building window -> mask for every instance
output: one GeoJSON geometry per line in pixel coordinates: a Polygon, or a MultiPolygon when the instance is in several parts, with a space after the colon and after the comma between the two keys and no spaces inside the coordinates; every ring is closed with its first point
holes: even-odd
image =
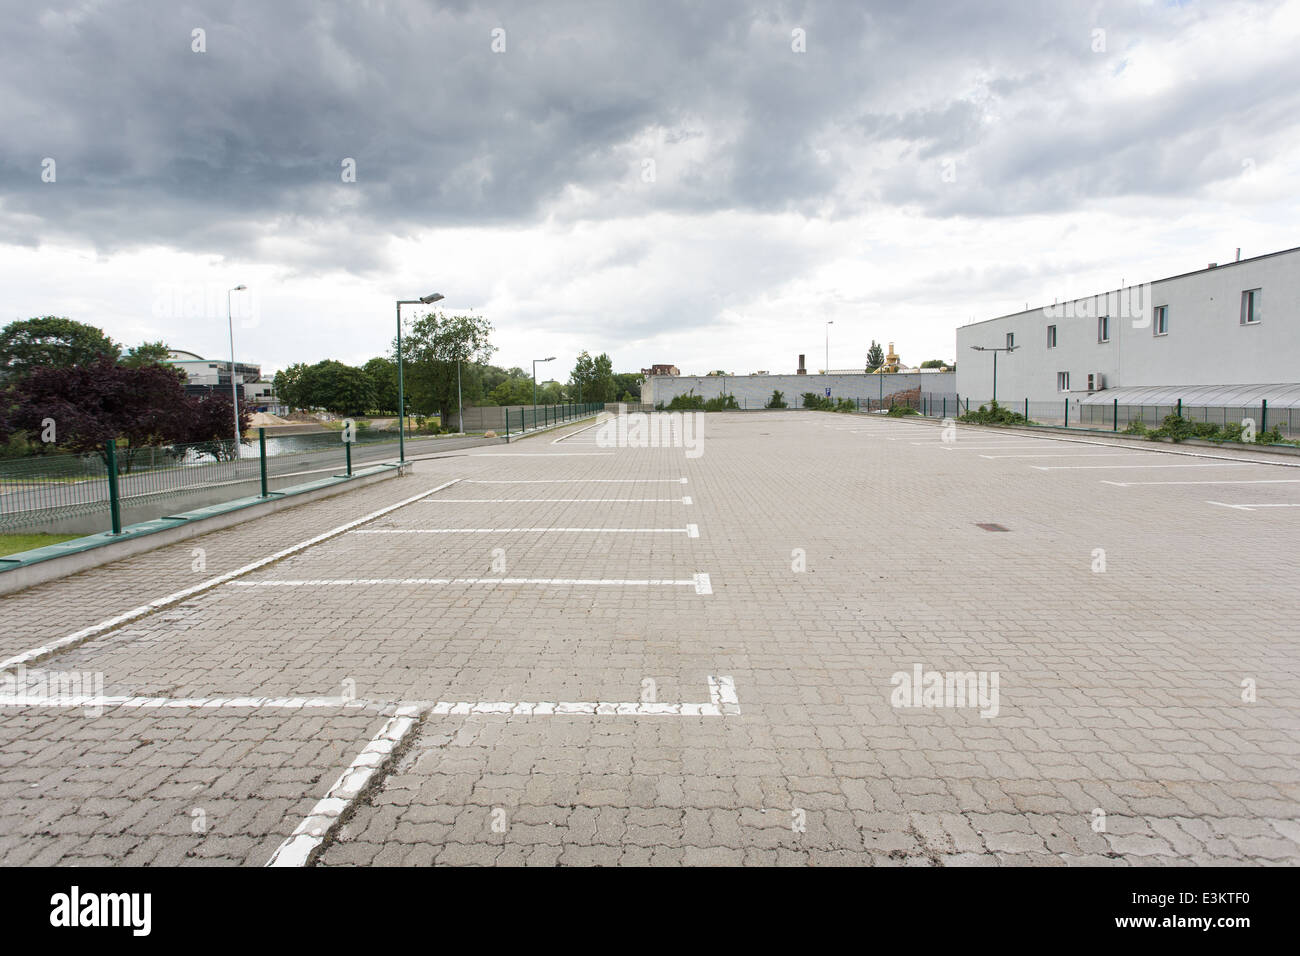
{"type": "Polygon", "coordinates": [[[1153,334],[1157,336],[1162,336],[1168,334],[1168,305],[1154,307],[1153,318],[1153,334]]]}
{"type": "Polygon", "coordinates": [[[1014,333],[1009,331],[1006,335],[1006,348],[1011,349],[1015,347],[1014,340],[1014,333]]]}
{"type": "Polygon", "coordinates": [[[1098,319],[1098,343],[1109,343],[1109,316],[1100,316],[1098,319]]]}
{"type": "Polygon", "coordinates": [[[1049,325],[1047,328],[1047,348],[1053,348],[1057,347],[1057,325],[1049,325]]]}
{"type": "Polygon", "coordinates": [[[1240,323],[1244,325],[1260,323],[1260,289],[1242,291],[1240,323]]]}
{"type": "Polygon", "coordinates": [[[1059,371],[1057,378],[1057,387],[1059,392],[1069,392],[1069,373],[1066,371],[1059,371]]]}

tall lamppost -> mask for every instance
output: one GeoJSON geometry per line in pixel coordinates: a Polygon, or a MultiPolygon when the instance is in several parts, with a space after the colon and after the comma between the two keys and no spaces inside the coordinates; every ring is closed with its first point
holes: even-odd
{"type": "Polygon", "coordinates": [[[233,324],[231,300],[231,296],[234,291],[246,291],[247,287],[242,284],[228,290],[227,296],[228,302],[228,326],[230,346],[230,372],[234,426],[234,445],[232,449],[232,460],[240,455],[240,444],[242,439],[236,382],[235,361],[233,338],[233,324]]]}
{"type": "Polygon", "coordinates": [[[536,365],[540,362],[547,362],[552,361],[556,358],[553,356],[548,358],[538,359],[534,359],[532,364],[533,380],[533,398],[534,420],[535,425],[535,411],[537,404],[536,365]]]}
{"type": "Polygon", "coordinates": [[[397,329],[397,342],[396,346],[398,370],[399,414],[399,462],[404,462],[404,435],[405,429],[403,361],[401,345],[401,322],[400,307],[405,304],[431,304],[444,298],[440,293],[434,293],[415,300],[396,300],[397,329]]]}
{"type": "Polygon", "coordinates": [[[972,350],[983,352],[990,351],[994,353],[993,374],[992,402],[996,404],[997,352],[1006,352],[1010,353],[1020,346],[1013,346],[993,347],[971,346],[972,350]]]}
{"type": "Polygon", "coordinates": [[[826,335],[826,361],[825,370],[828,374],[830,370],[829,361],[829,327],[833,324],[833,320],[828,320],[826,323],[826,327],[825,331],[826,335]]]}

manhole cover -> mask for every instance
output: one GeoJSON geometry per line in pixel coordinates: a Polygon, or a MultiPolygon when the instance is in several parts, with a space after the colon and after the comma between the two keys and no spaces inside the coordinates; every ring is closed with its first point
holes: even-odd
{"type": "Polygon", "coordinates": [[[1007,532],[1010,530],[1000,524],[992,523],[977,523],[976,526],[986,531],[995,532],[1007,532]]]}

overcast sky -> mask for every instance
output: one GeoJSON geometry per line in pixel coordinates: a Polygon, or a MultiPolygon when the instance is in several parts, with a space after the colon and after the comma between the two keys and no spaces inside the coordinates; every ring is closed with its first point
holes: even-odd
{"type": "Polygon", "coordinates": [[[798,352],[822,368],[829,320],[831,368],[861,367],[870,339],[894,343],[905,362],[955,357],[955,326],[1035,305],[1151,279],[1300,244],[1300,2],[880,2],[416,3],[3,2],[0,32],[0,322],[52,313],[95,324],[126,345],[154,339],[210,357],[228,357],[225,290],[237,284],[236,358],[273,368],[330,357],[357,364],[389,348],[396,300],[441,291],[449,312],[474,310],[495,324],[496,362],[510,367],[553,354],[563,379],[580,349],[610,352],[617,371],[670,362],[685,371],[793,371],[798,352]]]}

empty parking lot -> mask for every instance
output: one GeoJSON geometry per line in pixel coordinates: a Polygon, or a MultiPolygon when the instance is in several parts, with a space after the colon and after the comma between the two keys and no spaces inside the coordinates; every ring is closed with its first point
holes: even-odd
{"type": "Polygon", "coordinates": [[[1039,435],[865,416],[788,411],[705,415],[700,450],[606,446],[592,426],[416,463],[412,474],[0,599],[0,659],[38,688],[0,706],[0,863],[426,864],[1294,864],[1299,857],[1300,656],[1294,627],[1294,543],[1300,511],[1300,459],[1077,436],[1039,435]]]}

